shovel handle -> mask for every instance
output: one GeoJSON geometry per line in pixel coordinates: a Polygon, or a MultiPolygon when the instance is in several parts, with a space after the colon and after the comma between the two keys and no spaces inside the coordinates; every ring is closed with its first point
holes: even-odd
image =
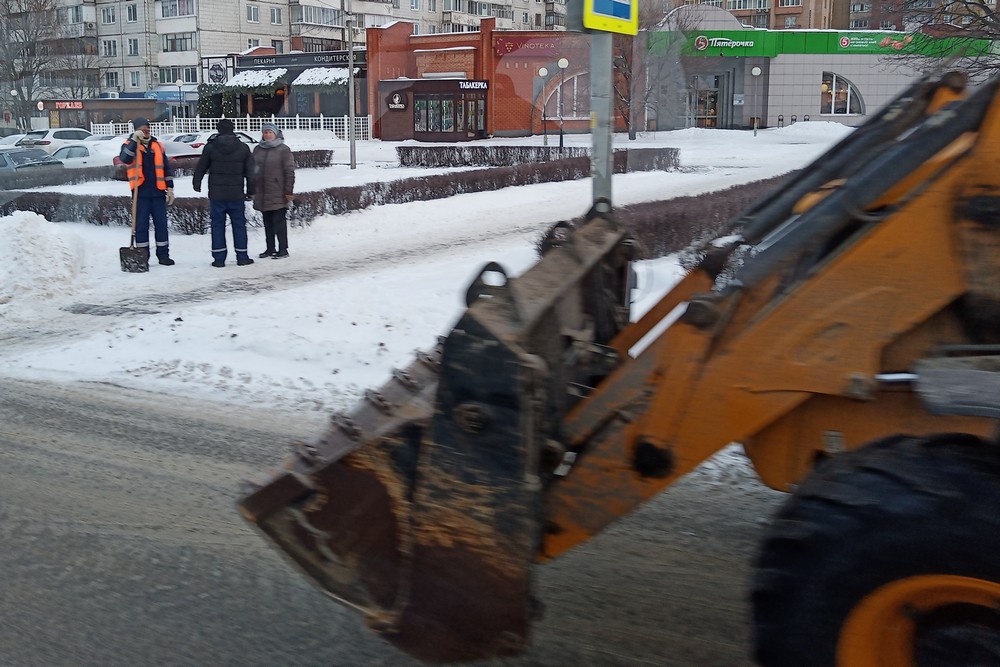
{"type": "MultiPolygon", "coordinates": [[[[136,225],[137,207],[138,185],[132,188],[131,220],[131,234],[130,247],[135,247],[135,235],[136,225]]],[[[130,186],[132,185],[130,181],[130,186]]]]}

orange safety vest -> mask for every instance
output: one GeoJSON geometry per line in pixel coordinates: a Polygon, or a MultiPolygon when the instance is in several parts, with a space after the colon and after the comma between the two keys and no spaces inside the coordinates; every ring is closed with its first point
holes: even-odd
{"type": "MultiPolygon", "coordinates": [[[[153,149],[154,165],[154,169],[157,189],[162,190],[167,190],[165,171],[165,160],[163,148],[158,142],[152,142],[148,145],[153,149]]],[[[142,162],[143,156],[146,151],[142,150],[142,145],[137,141],[136,156],[131,165],[128,165],[127,172],[130,187],[133,191],[140,186],[144,181],[144,175],[142,167],[142,162]]]]}

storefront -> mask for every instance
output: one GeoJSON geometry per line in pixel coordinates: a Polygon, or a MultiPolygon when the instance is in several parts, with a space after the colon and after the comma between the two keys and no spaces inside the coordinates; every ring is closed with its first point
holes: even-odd
{"type": "MultiPolygon", "coordinates": [[[[213,86],[213,94],[235,94],[238,98],[237,113],[254,116],[320,116],[345,116],[349,114],[349,55],[347,51],[277,54],[260,53],[264,48],[251,55],[204,58],[202,64],[204,79],[213,86]]],[[[366,81],[366,51],[356,49],[354,53],[354,75],[356,114],[368,114],[368,97],[366,81]]]]}
{"type": "Polygon", "coordinates": [[[381,120],[381,138],[385,140],[460,141],[481,138],[486,135],[486,120],[489,83],[484,80],[448,79],[398,80],[380,81],[378,85],[379,108],[378,113],[381,120]]]}
{"type": "MultiPolygon", "coordinates": [[[[758,127],[779,126],[807,120],[833,121],[848,125],[860,125],[921,75],[906,62],[905,55],[943,56],[950,52],[949,41],[916,33],[820,30],[699,30],[695,28],[684,32],[656,32],[648,34],[650,55],[671,60],[675,65],[660,70],[682,72],[680,80],[663,82],[648,106],[647,128],[664,130],[688,127],[752,128],[756,119],[758,127]],[[678,97],[681,104],[671,104],[678,97]]],[[[956,42],[955,48],[969,48],[956,42]]],[[[985,42],[976,48],[989,48],[985,42]]]]}
{"type": "Polygon", "coordinates": [[[47,117],[47,128],[90,128],[92,124],[117,123],[129,122],[133,118],[138,117],[155,118],[158,111],[163,110],[164,106],[153,99],[139,98],[94,98],[83,100],[46,100],[38,102],[39,108],[47,117]]]}

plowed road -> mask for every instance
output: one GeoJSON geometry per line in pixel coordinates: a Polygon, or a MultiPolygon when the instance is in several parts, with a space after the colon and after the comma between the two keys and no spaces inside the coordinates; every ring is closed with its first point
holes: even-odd
{"type": "MultiPolygon", "coordinates": [[[[408,665],[414,663],[367,631],[357,616],[325,598],[248,527],[234,510],[241,480],[254,479],[281,459],[289,440],[314,436],[322,425],[293,415],[267,415],[102,386],[41,384],[0,380],[0,664],[5,666],[146,665],[408,665]]],[[[701,470],[592,542],[537,571],[538,592],[545,605],[544,618],[536,625],[532,648],[525,656],[489,663],[504,665],[647,665],[697,667],[750,665],[747,582],[757,541],[782,496],[762,488],[735,455],[701,470]]]]}

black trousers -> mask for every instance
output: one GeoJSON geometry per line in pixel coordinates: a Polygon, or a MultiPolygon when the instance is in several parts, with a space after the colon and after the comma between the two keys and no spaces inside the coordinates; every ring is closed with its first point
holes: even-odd
{"type": "Polygon", "coordinates": [[[288,247],[286,208],[275,210],[262,212],[263,221],[267,251],[276,251],[280,252],[287,251],[288,247]],[[277,246],[274,244],[277,239],[277,246]]]}

